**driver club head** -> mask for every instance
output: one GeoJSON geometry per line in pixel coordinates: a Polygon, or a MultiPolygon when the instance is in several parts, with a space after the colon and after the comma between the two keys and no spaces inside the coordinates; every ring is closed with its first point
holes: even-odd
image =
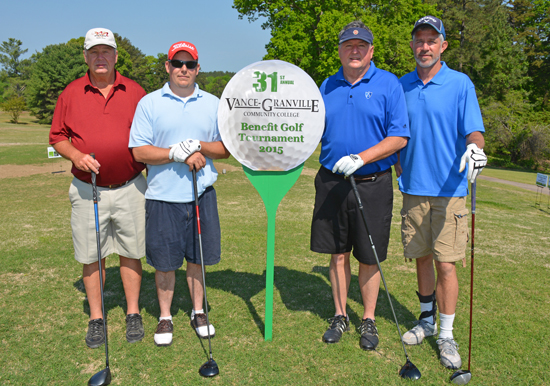
{"type": "Polygon", "coordinates": [[[211,358],[201,366],[199,370],[199,374],[204,377],[213,377],[219,374],[219,369],[217,364],[214,359],[211,358]]]}
{"type": "Polygon", "coordinates": [[[107,367],[105,369],[99,372],[92,376],[88,382],[88,386],[100,386],[109,385],[111,381],[111,374],[110,369],[111,368],[107,367]]]}
{"type": "Polygon", "coordinates": [[[421,378],[421,374],[417,367],[408,359],[407,360],[407,361],[400,370],[399,374],[402,378],[412,380],[417,380],[421,378]]]}
{"type": "Polygon", "coordinates": [[[454,373],[453,374],[450,379],[454,384],[460,385],[464,385],[468,384],[471,379],[471,372],[468,370],[459,370],[454,373]]]}

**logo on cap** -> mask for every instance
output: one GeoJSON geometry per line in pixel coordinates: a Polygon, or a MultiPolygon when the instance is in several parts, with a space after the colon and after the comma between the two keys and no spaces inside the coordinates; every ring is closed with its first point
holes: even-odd
{"type": "Polygon", "coordinates": [[[108,38],[109,33],[108,32],[100,31],[95,31],[94,33],[94,37],[100,39],[108,38]]]}
{"type": "Polygon", "coordinates": [[[356,35],[360,32],[358,30],[354,30],[353,33],[355,35],[356,35]]]}
{"type": "Polygon", "coordinates": [[[172,46],[172,51],[176,50],[180,48],[187,48],[193,51],[195,51],[195,47],[188,44],[184,42],[180,43],[179,43],[172,46]]]}
{"type": "Polygon", "coordinates": [[[427,16],[422,18],[416,23],[422,23],[431,22],[436,23],[439,21],[434,18],[429,16],[427,16]]]}

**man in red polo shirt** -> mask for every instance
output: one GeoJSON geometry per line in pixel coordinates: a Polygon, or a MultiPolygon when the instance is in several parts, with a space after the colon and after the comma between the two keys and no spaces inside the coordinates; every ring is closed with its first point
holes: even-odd
{"type": "MultiPolygon", "coordinates": [[[[91,349],[103,345],[105,338],[103,329],[95,223],[92,195],[91,172],[97,173],[99,226],[102,258],[114,253],[120,256],[120,272],[127,302],[126,337],[128,342],[133,343],[141,340],[144,336],[144,329],[138,305],[142,273],[141,259],[145,254],[145,198],[146,182],[142,172],[144,165],[135,161],[128,147],[130,129],[137,103],[146,93],[137,83],[121,75],[114,68],[118,58],[117,46],[112,31],[102,28],[94,28],[86,33],[83,55],[89,69],[85,76],[70,83],[59,97],[55,110],[49,138],[49,142],[59,154],[73,163],[72,170],[74,177],[69,190],[72,211],[71,222],[76,260],[83,264],[83,280],[90,309],[90,315],[86,343],[91,349]],[[95,152],[95,159],[89,154],[95,152]]],[[[105,260],[102,260],[102,272],[105,280],[105,260]]]]}

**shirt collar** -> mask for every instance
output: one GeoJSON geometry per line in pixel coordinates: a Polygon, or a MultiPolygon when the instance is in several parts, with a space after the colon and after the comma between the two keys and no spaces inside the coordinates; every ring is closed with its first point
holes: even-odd
{"type": "MultiPolygon", "coordinates": [[[[449,69],[445,62],[441,61],[442,66],[433,78],[427,83],[432,83],[441,85],[444,81],[449,70],[449,69]]],[[[414,74],[415,76],[411,79],[411,83],[420,82],[422,83],[422,80],[419,78],[417,68],[415,68],[414,74]]]]}
{"type": "MultiPolygon", "coordinates": [[[[370,65],[368,70],[363,77],[360,82],[365,81],[365,80],[369,81],[376,72],[377,71],[377,67],[375,65],[373,61],[372,62],[371,60],[370,65]]],[[[336,74],[336,79],[338,80],[347,82],[347,81],[344,76],[343,68],[342,65],[336,74]]]]}
{"type": "MultiPolygon", "coordinates": [[[[122,76],[120,74],[116,69],[115,72],[115,80],[112,86],[113,90],[119,88],[119,86],[124,87],[124,85],[121,81],[122,76]]],[[[89,88],[98,89],[92,83],[90,77],[90,73],[89,69],[86,73],[85,77],[86,81],[85,88],[89,88]]]]}
{"type": "MultiPolygon", "coordinates": [[[[164,86],[163,87],[161,92],[163,96],[168,95],[178,99],[182,98],[173,93],[171,89],[170,88],[169,82],[166,82],[164,86]]],[[[203,91],[200,89],[197,83],[195,83],[194,86],[194,90],[193,94],[188,98],[192,99],[196,99],[202,96],[203,91]]]]}

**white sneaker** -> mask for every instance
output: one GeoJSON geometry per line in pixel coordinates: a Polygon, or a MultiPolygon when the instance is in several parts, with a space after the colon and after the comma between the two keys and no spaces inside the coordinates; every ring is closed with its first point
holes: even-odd
{"type": "Polygon", "coordinates": [[[461,358],[458,352],[459,345],[451,338],[447,338],[443,339],[439,338],[437,342],[440,352],[440,360],[441,364],[447,368],[452,369],[459,369],[462,364],[461,358]]]}
{"type": "Polygon", "coordinates": [[[207,321],[206,314],[202,313],[198,313],[194,315],[191,321],[192,326],[195,330],[198,336],[203,339],[208,339],[208,331],[209,329],[210,335],[211,338],[215,336],[215,328],[211,323],[208,329],[207,325],[207,321]]]}
{"type": "Polygon", "coordinates": [[[403,342],[408,345],[416,345],[421,343],[425,337],[432,336],[437,334],[437,323],[431,324],[421,319],[415,327],[405,333],[402,338],[403,342]]]}
{"type": "Polygon", "coordinates": [[[154,341],[157,346],[170,346],[172,342],[173,330],[173,324],[171,320],[163,319],[158,323],[156,331],[154,335],[154,341]]]}

